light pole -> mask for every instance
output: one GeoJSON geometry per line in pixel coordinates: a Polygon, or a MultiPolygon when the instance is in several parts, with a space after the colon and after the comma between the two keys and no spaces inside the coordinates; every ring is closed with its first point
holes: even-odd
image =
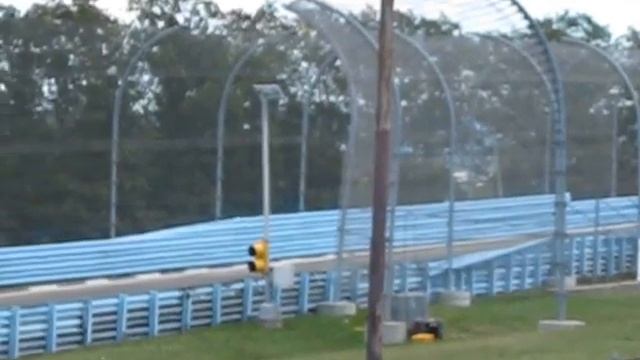
{"type": "Polygon", "coordinates": [[[215,180],[214,211],[214,219],[217,220],[223,218],[223,196],[224,168],[225,140],[227,115],[230,99],[233,93],[234,87],[238,76],[245,67],[249,61],[259,50],[264,48],[268,45],[285,42],[292,37],[292,32],[287,32],[268,37],[265,39],[260,38],[250,45],[238,59],[234,60],[235,64],[231,69],[225,81],[218,109],[216,124],[216,153],[215,172],[216,176],[215,180]]]}
{"type": "Polygon", "coordinates": [[[256,84],[252,87],[257,92],[260,99],[261,109],[261,124],[262,134],[261,138],[262,156],[263,212],[264,219],[263,238],[268,241],[269,239],[269,231],[271,207],[270,167],[269,140],[270,140],[269,131],[269,100],[279,100],[285,97],[283,92],[279,85],[275,84],[256,84]]]}
{"type": "MultiPolygon", "coordinates": [[[[271,203],[270,169],[269,122],[269,101],[282,100],[285,96],[280,86],[276,84],[255,84],[253,87],[259,96],[261,107],[261,148],[262,158],[263,212],[264,221],[263,234],[263,240],[270,242],[270,225],[271,203]]],[[[272,291],[272,274],[270,270],[266,280],[265,291],[265,302],[261,307],[259,311],[259,319],[268,326],[281,327],[281,315],[278,304],[274,302],[274,297],[272,291]]]]}

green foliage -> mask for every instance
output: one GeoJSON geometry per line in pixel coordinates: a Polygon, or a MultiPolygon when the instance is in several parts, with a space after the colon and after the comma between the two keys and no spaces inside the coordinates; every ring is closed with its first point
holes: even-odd
{"type": "MultiPolygon", "coordinates": [[[[7,71],[2,78],[4,90],[4,113],[2,117],[2,143],[26,146],[36,143],[67,144],[104,138],[109,127],[108,117],[116,81],[106,75],[113,62],[110,51],[117,45],[121,26],[87,1],[77,1],[70,5],[56,2],[45,5],[35,5],[23,16],[1,18],[2,55],[7,71]]],[[[48,241],[69,236],[95,236],[100,234],[97,218],[102,218],[107,211],[100,205],[106,202],[107,153],[58,153],[51,149],[40,153],[0,157],[4,177],[0,199],[2,212],[7,214],[0,222],[5,241],[16,242],[29,241],[48,241]]]]}
{"type": "Polygon", "coordinates": [[[593,19],[590,15],[582,13],[573,13],[566,11],[561,14],[553,18],[545,18],[539,21],[540,25],[550,40],[558,40],[567,37],[571,37],[590,42],[598,42],[604,44],[608,44],[612,39],[612,35],[608,27],[602,25],[593,19]]]}

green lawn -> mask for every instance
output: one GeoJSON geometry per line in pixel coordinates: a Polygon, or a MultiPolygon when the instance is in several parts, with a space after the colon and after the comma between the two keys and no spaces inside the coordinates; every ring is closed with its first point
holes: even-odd
{"type": "MultiPolygon", "coordinates": [[[[447,340],[433,345],[412,345],[387,349],[386,359],[410,360],[415,359],[581,359],[608,360],[614,352],[629,358],[640,355],[640,293],[626,291],[622,292],[604,292],[573,295],[570,301],[570,317],[587,321],[588,329],[571,333],[541,335],[535,331],[538,319],[553,317],[554,301],[549,294],[530,294],[478,300],[470,310],[433,308],[434,314],[445,320],[447,340]]],[[[97,347],[49,356],[34,357],[43,360],[212,360],[257,360],[264,359],[329,360],[362,358],[363,334],[356,329],[364,324],[364,316],[349,320],[330,319],[310,316],[287,321],[283,330],[267,331],[251,324],[226,325],[216,329],[196,330],[184,336],[174,336],[105,347],[97,347]]]]}

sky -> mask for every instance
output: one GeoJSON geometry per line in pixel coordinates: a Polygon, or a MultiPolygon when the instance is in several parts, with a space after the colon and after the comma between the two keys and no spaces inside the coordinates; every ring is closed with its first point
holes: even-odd
{"type": "MultiPolygon", "coordinates": [[[[596,21],[608,26],[615,36],[623,34],[630,25],[640,29],[640,1],[635,0],[520,0],[534,17],[543,17],[557,14],[565,10],[587,13],[594,17],[596,21]]],[[[218,5],[224,10],[236,8],[242,8],[248,11],[254,11],[266,1],[263,0],[217,0],[218,5]]],[[[325,0],[331,4],[345,10],[357,10],[367,5],[379,6],[379,1],[369,0],[325,0]]],[[[98,5],[116,15],[126,17],[126,8],[127,0],[98,0],[98,5]]],[[[415,12],[420,13],[425,3],[421,0],[396,0],[396,6],[400,9],[412,8],[415,12]]],[[[25,9],[35,2],[42,2],[31,0],[4,0],[3,2],[13,5],[21,9],[25,9]]]]}

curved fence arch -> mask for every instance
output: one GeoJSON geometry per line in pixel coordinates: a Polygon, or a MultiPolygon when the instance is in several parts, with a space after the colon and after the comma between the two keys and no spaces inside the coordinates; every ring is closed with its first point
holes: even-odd
{"type": "MultiPolygon", "coordinates": [[[[553,103],[554,99],[553,87],[552,86],[543,70],[532,56],[507,38],[501,36],[490,34],[483,34],[481,33],[476,35],[487,40],[497,42],[512,49],[526,61],[535,71],[544,83],[549,99],[549,103],[553,103]]],[[[547,141],[545,147],[545,170],[544,174],[545,192],[549,193],[551,190],[551,153],[551,140],[552,134],[551,130],[553,123],[553,119],[550,113],[547,132],[547,141]]]]}
{"type": "MultiPolygon", "coordinates": [[[[372,152],[373,144],[371,135],[373,131],[375,102],[375,53],[377,45],[364,28],[351,17],[319,1],[313,0],[296,0],[287,7],[294,12],[308,25],[316,30],[322,35],[339,57],[348,81],[348,90],[350,95],[351,119],[347,152],[343,161],[343,180],[340,193],[341,211],[338,229],[338,272],[343,268],[346,248],[360,248],[368,246],[369,233],[361,233],[347,229],[350,217],[371,217],[370,210],[356,210],[355,207],[364,206],[370,203],[370,198],[372,179],[372,152]]],[[[394,113],[399,114],[397,92],[394,113]]],[[[333,299],[340,296],[340,289],[335,289],[333,299]]]]}
{"type": "Polygon", "coordinates": [[[118,189],[118,174],[119,152],[120,130],[120,119],[122,108],[122,102],[128,79],[133,71],[134,67],[151,48],[166,38],[184,28],[177,26],[172,26],[162,30],[146,41],[130,60],[127,65],[125,70],[119,78],[119,85],[116,92],[113,108],[112,121],[111,150],[110,173],[109,237],[113,238],[117,235],[118,189]]]}
{"type": "Polygon", "coordinates": [[[310,84],[302,96],[302,117],[301,121],[302,125],[301,134],[300,161],[300,171],[298,189],[298,211],[305,211],[306,207],[307,174],[308,162],[308,145],[310,114],[310,105],[311,97],[321,80],[322,76],[339,59],[334,55],[330,55],[327,59],[322,62],[318,68],[316,76],[312,79],[310,84]]]}
{"type": "MultiPolygon", "coordinates": [[[[442,87],[446,101],[449,118],[448,158],[451,159],[456,153],[456,142],[457,144],[456,133],[457,115],[453,95],[448,83],[441,70],[433,60],[431,55],[422,48],[417,41],[400,32],[396,31],[396,36],[417,52],[418,56],[422,57],[429,65],[435,73],[439,83],[442,87]]],[[[448,281],[450,286],[452,281],[451,272],[453,265],[452,246],[455,239],[455,201],[456,197],[455,182],[453,167],[449,164],[447,184],[448,189],[447,194],[448,201],[447,214],[447,264],[449,271],[448,281]]]]}
{"type": "Polygon", "coordinates": [[[453,90],[458,114],[458,136],[461,150],[455,163],[458,168],[470,173],[466,180],[459,180],[467,197],[495,196],[500,197],[536,193],[548,193],[548,167],[550,110],[553,99],[547,79],[541,72],[539,66],[532,65],[530,56],[523,56],[523,51],[514,51],[515,44],[493,39],[492,35],[478,36],[472,34],[456,36],[431,36],[425,40],[425,46],[437,60],[453,90]],[[502,157],[510,160],[499,164],[502,157]],[[525,163],[529,164],[525,169],[520,165],[525,163]]]}
{"type": "MultiPolygon", "coordinates": [[[[558,80],[555,61],[548,50],[546,39],[535,23],[517,1],[502,1],[500,12],[511,11],[511,17],[515,19],[526,33],[526,41],[518,40],[527,46],[526,52],[530,54],[548,76],[549,82],[553,84],[553,97],[551,105],[556,137],[555,165],[557,200],[556,222],[560,241],[564,232],[564,213],[566,206],[564,176],[565,163],[564,158],[564,114],[562,84],[558,80]]],[[[375,56],[369,55],[369,60],[362,54],[355,54],[356,43],[367,43],[366,34],[357,30],[362,26],[354,23],[353,19],[316,0],[298,0],[289,6],[301,18],[330,40],[331,44],[342,59],[350,57],[361,60],[352,62],[354,69],[345,68],[351,71],[352,84],[360,84],[366,95],[367,87],[373,88],[371,72],[367,77],[365,68],[375,67],[375,63],[370,59],[375,56]],[[341,46],[340,42],[348,42],[352,47],[341,46]]],[[[366,246],[363,239],[355,240],[357,235],[346,229],[350,208],[357,208],[358,204],[353,199],[369,197],[370,189],[366,184],[370,179],[371,170],[366,167],[371,161],[362,150],[372,146],[363,135],[367,132],[351,130],[350,136],[356,136],[351,138],[349,144],[357,144],[356,148],[349,146],[348,160],[344,162],[351,165],[346,170],[342,198],[343,218],[339,232],[339,238],[351,237],[361,247],[366,246]],[[353,189],[357,189],[358,194],[353,195],[353,189]]],[[[352,99],[357,99],[353,113],[358,126],[366,126],[359,117],[373,116],[373,100],[375,98],[370,89],[367,97],[357,93],[351,87],[352,99]]],[[[366,209],[358,212],[359,216],[367,216],[366,209]]],[[[372,46],[375,50],[375,41],[370,41],[372,46]]],[[[338,248],[343,249],[344,240],[338,248]]],[[[369,126],[374,123],[371,119],[369,126]]],[[[363,206],[366,202],[359,205],[363,206]]]]}
{"type": "Polygon", "coordinates": [[[565,86],[568,90],[568,108],[570,117],[568,138],[572,144],[570,178],[572,191],[577,196],[590,197],[616,196],[618,181],[618,134],[619,112],[622,101],[630,101],[637,114],[635,90],[627,75],[616,62],[597,48],[587,43],[572,39],[562,39],[552,44],[554,52],[562,69],[565,86]],[[587,184],[583,181],[587,178],[591,179],[587,184]]]}
{"type": "MultiPolygon", "coordinates": [[[[605,51],[596,46],[581,40],[569,38],[566,38],[561,41],[568,43],[577,45],[593,51],[595,55],[604,59],[619,75],[623,83],[629,97],[627,100],[631,101],[631,106],[634,110],[634,114],[636,121],[637,136],[640,136],[640,106],[638,94],[629,76],[621,64],[605,51]]],[[[619,126],[619,114],[617,110],[613,112],[615,113],[612,135],[612,160],[611,183],[611,189],[610,196],[615,197],[618,193],[617,189],[618,169],[618,152],[617,139],[619,126]]],[[[640,173],[638,173],[638,178],[637,182],[640,195],[640,173]]],[[[637,160],[640,165],[640,156],[637,160]]]]}
{"type": "Polygon", "coordinates": [[[539,66],[528,53],[512,42],[498,37],[500,35],[471,33],[456,35],[442,34],[427,36],[423,45],[441,67],[445,77],[452,90],[458,119],[456,125],[452,130],[461,150],[453,154],[449,172],[458,178],[452,180],[452,188],[465,187],[467,197],[487,196],[471,192],[480,185],[495,196],[504,197],[503,172],[507,172],[509,195],[539,193],[548,193],[549,161],[549,126],[552,122],[549,109],[555,99],[546,77],[539,66]],[[504,157],[511,158],[502,169],[500,147],[504,147],[504,157]],[[473,177],[461,179],[461,170],[473,177]],[[524,172],[519,168],[523,163],[528,165],[524,172]],[[526,111],[526,117],[517,112],[526,111]],[[466,180],[471,185],[462,185],[466,180]]]}
{"type": "MultiPolygon", "coordinates": [[[[626,73],[630,76],[635,88],[636,103],[640,103],[640,50],[627,50],[625,56],[626,57],[619,61],[626,73]]],[[[636,173],[638,184],[636,184],[638,193],[638,204],[640,204],[640,136],[636,134],[635,148],[638,161],[636,173]]],[[[640,114],[635,113],[637,121],[636,126],[636,131],[640,131],[637,124],[640,123],[640,114]]],[[[640,224],[640,206],[638,209],[638,221],[640,224]]]]}
{"type": "Polygon", "coordinates": [[[228,102],[237,76],[254,54],[266,46],[282,41],[284,41],[295,36],[295,32],[288,32],[277,34],[266,39],[260,38],[253,42],[240,57],[231,70],[225,82],[217,114],[217,143],[215,181],[215,195],[214,215],[215,219],[220,219],[223,215],[223,196],[224,168],[224,158],[225,130],[228,102]]]}

